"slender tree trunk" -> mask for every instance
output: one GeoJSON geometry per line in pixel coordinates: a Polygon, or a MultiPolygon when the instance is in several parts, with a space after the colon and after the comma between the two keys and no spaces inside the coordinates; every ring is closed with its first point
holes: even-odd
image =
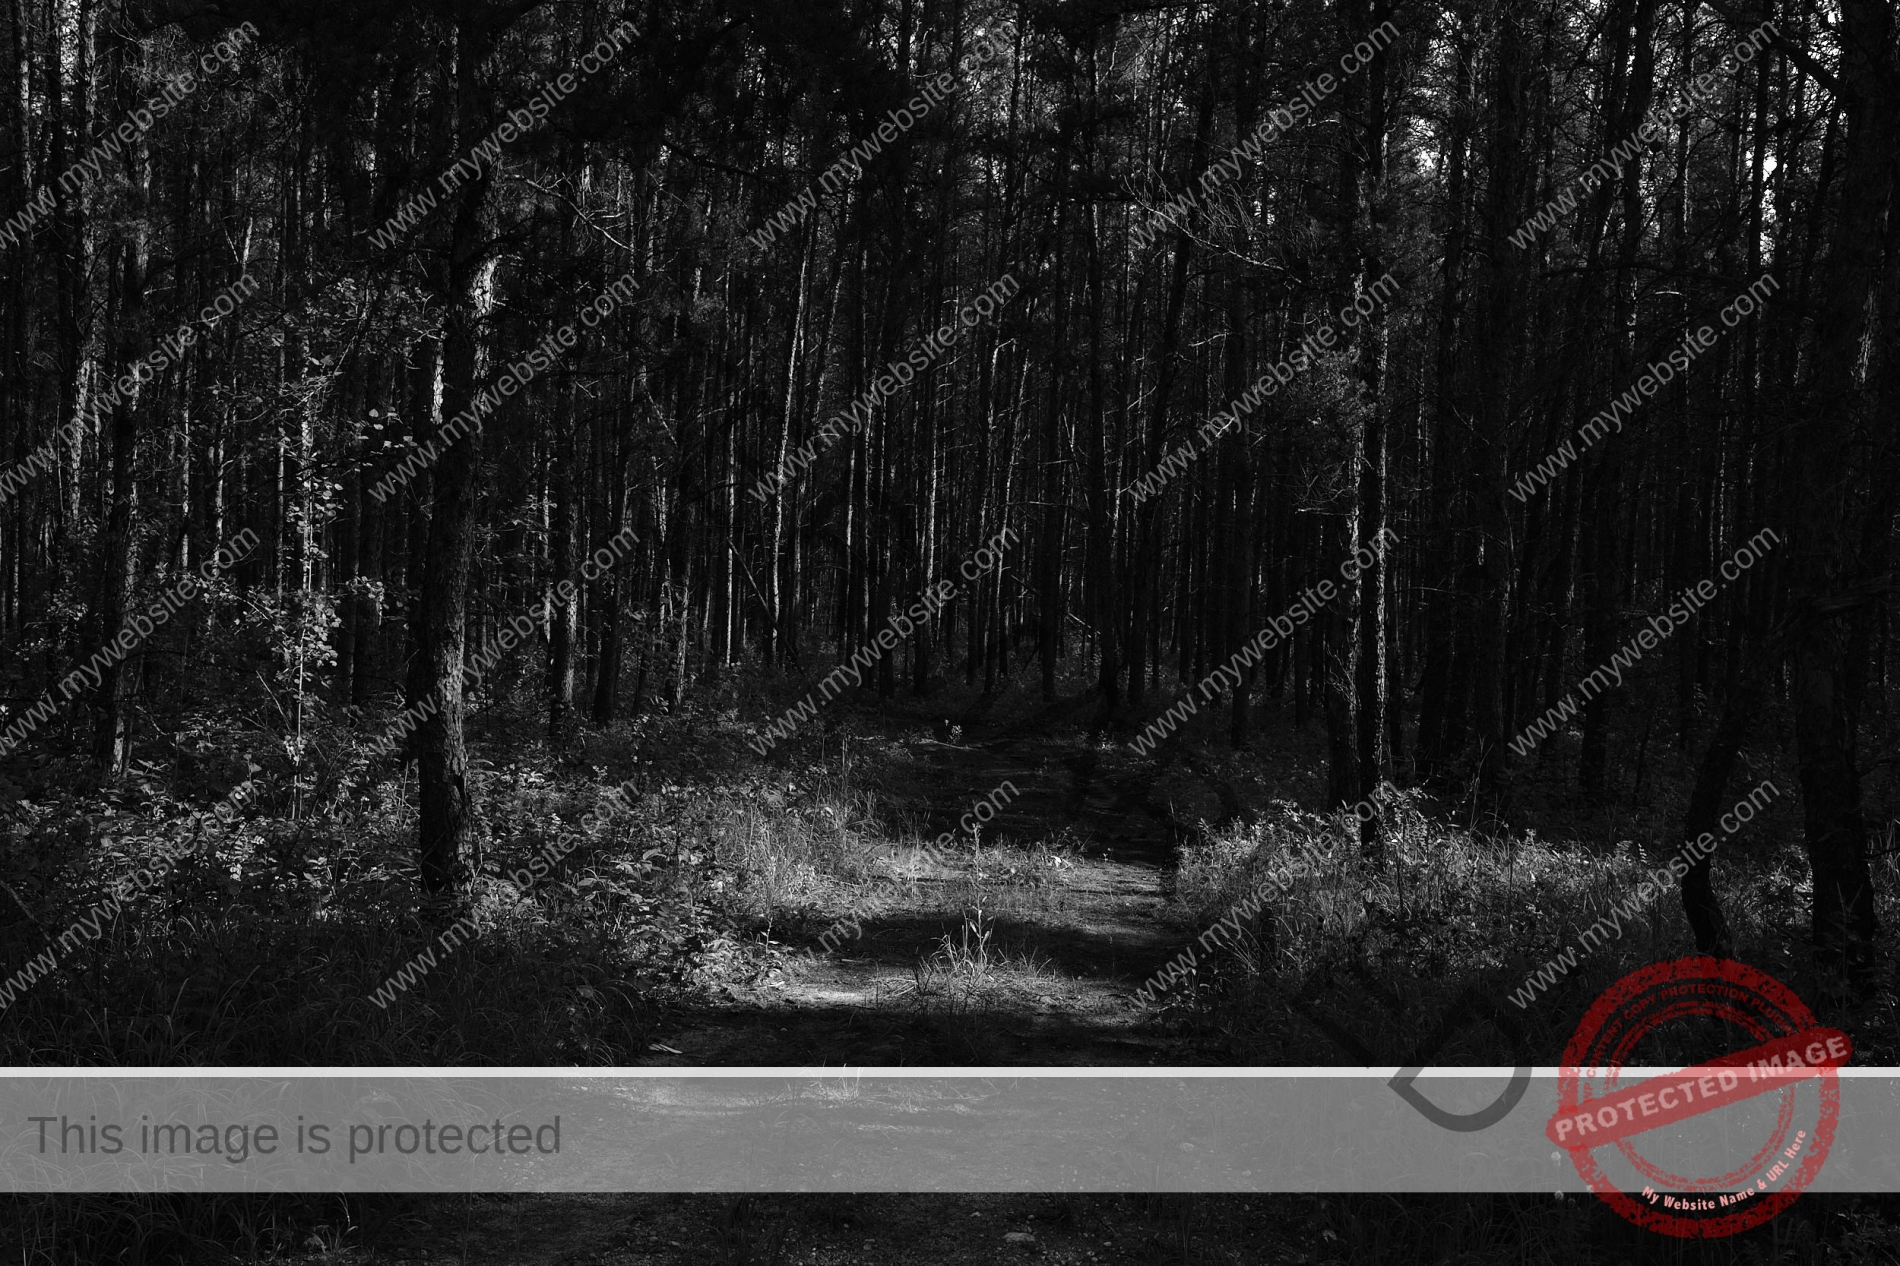
{"type": "MultiPolygon", "coordinates": [[[[599,613],[599,653],[590,720],[597,726],[608,726],[615,720],[624,649],[622,634],[624,616],[619,577],[620,567],[617,561],[595,580],[592,597],[599,613]]],[[[628,522],[628,448],[623,410],[617,410],[614,420],[606,537],[611,540],[628,522]]],[[[680,612],[679,662],[675,684],[676,694],[684,690],[686,643],[686,611],[690,604],[686,572],[683,561],[679,569],[678,604],[680,612]]],[[[672,535],[677,543],[680,525],[676,521],[672,535]]]]}
{"type": "MultiPolygon", "coordinates": [[[[136,389],[115,402],[110,417],[111,494],[101,549],[102,570],[97,607],[97,645],[102,648],[119,636],[130,612],[137,570],[138,492],[135,466],[144,393],[136,389]]],[[[143,354],[147,323],[145,315],[149,246],[144,210],[149,170],[141,146],[133,160],[141,175],[135,186],[134,208],[126,223],[126,237],[117,245],[114,276],[117,293],[115,370],[121,372],[143,354]]],[[[93,755],[101,769],[111,775],[123,772],[129,753],[129,702],[132,666],[140,661],[130,657],[110,657],[99,688],[93,755]]]]}
{"type": "Polygon", "coordinates": [[[578,482],[575,476],[579,424],[576,391],[571,383],[562,389],[550,484],[548,650],[547,680],[547,731],[550,742],[564,742],[573,732],[579,602],[577,567],[578,482]]]}
{"type": "MultiPolygon", "coordinates": [[[[1038,550],[1038,649],[1041,673],[1041,696],[1046,703],[1056,699],[1056,666],[1064,607],[1062,585],[1062,545],[1064,534],[1064,491],[1060,437],[1063,374],[1059,359],[1049,370],[1050,385],[1040,438],[1042,521],[1038,550]]],[[[1064,293],[1063,242],[1066,215],[1059,187],[1054,215],[1053,249],[1057,260],[1054,269],[1055,335],[1058,346],[1066,336],[1067,297],[1064,293]]]]}
{"type": "Polygon", "coordinates": [[[1434,340],[1431,485],[1434,523],[1433,552],[1449,564],[1423,581],[1421,622],[1424,630],[1417,743],[1417,774],[1422,780],[1434,778],[1463,745],[1462,692],[1453,688],[1455,642],[1462,612],[1458,599],[1466,585],[1470,532],[1461,530],[1464,456],[1468,451],[1457,401],[1458,336],[1467,230],[1466,168],[1470,129],[1473,46],[1470,15],[1461,8],[1454,16],[1454,87],[1445,145],[1446,205],[1434,340]]]}
{"type": "MultiPolygon", "coordinates": [[[[1387,408],[1382,398],[1387,356],[1385,305],[1390,299],[1374,296],[1371,289],[1385,277],[1384,258],[1388,50],[1380,49],[1365,72],[1366,105],[1362,152],[1348,189],[1356,202],[1353,216],[1360,256],[1356,301],[1370,300],[1377,306],[1362,322],[1357,356],[1363,415],[1359,461],[1359,509],[1355,558],[1361,569],[1358,576],[1357,727],[1358,796],[1368,801],[1386,776],[1387,688],[1388,682],[1385,542],[1387,487],[1387,408]]],[[[1354,33],[1361,40],[1386,20],[1390,9],[1386,0],[1366,0],[1363,19],[1354,33]]],[[[1382,817],[1376,814],[1360,821],[1361,849],[1374,854],[1382,849],[1382,817]]]]}

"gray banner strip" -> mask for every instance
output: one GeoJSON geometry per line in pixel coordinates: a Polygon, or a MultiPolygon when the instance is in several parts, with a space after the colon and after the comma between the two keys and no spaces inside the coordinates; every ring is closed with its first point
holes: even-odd
{"type": "MultiPolygon", "coordinates": [[[[459,1074],[282,1070],[46,1073],[11,1069],[0,1080],[0,1189],[15,1191],[1266,1191],[1583,1192],[1576,1166],[1544,1134],[1558,1100],[1555,1069],[1533,1070],[1520,1101],[1496,1119],[1512,1070],[1429,1070],[1412,1084],[1431,1114],[1388,1085],[1396,1070],[1033,1070],[719,1070],[635,1070],[459,1074]]],[[[1644,1163],[1686,1177],[1729,1174],[1769,1143],[1780,1111],[1811,1141],[1822,1102],[1814,1078],[1628,1141],[1644,1163]]],[[[1838,1132],[1812,1190],[1900,1191],[1900,1070],[1843,1069],[1838,1132]]],[[[1633,1191],[1655,1180],[1610,1144],[1591,1153],[1617,1187],[1633,1191]]],[[[1625,1070],[1622,1085],[1645,1079],[1642,1070],[1625,1070]]]]}

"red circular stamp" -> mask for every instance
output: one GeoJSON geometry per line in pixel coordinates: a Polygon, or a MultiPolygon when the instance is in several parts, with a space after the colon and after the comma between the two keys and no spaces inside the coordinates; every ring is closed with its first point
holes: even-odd
{"type": "Polygon", "coordinates": [[[1590,1007],[1566,1048],[1559,1072],[1559,1108],[1547,1124],[1547,1137],[1568,1151],[1581,1176],[1597,1195],[1634,1224],[1682,1238],[1713,1238],[1735,1234],[1766,1222],[1787,1208],[1813,1182],[1832,1144],[1839,1116],[1838,1067],[1852,1055],[1847,1034],[1819,1025],[1811,1011],[1787,986],[1756,969],[1732,960],[1693,956],[1645,967],[1616,982],[1590,1007]],[[1625,1084],[1623,1074],[1638,1043],[1664,1023],[1699,1018],[1726,1022],[1750,1036],[1754,1044],[1685,1068],[1625,1084]],[[1694,1136],[1689,1152],[1697,1158],[1727,1148],[1726,1172],[1677,1174],[1642,1153],[1639,1140],[1656,1150],[1684,1150],[1684,1136],[1694,1136]],[[1766,1095],[1778,1096],[1771,1125],[1762,1105],[1750,1102],[1766,1095]],[[1640,1136],[1668,1127],[1677,1128],[1643,1141],[1640,1136]]]}

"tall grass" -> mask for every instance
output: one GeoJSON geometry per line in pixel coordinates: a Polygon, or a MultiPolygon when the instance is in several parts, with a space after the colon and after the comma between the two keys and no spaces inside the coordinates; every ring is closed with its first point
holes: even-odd
{"type": "Polygon", "coordinates": [[[719,860],[742,876],[736,900],[746,913],[764,920],[825,905],[841,885],[859,884],[877,872],[885,849],[882,799],[876,791],[856,785],[846,774],[816,773],[786,792],[746,798],[714,832],[715,847],[719,860]]]}
{"type": "MultiPolygon", "coordinates": [[[[1180,993],[1172,1011],[1188,1027],[1225,1045],[1230,1056],[1248,1063],[1291,1064],[1376,1057],[1376,1063],[1401,1063],[1454,1012],[1473,1011],[1510,1029],[1532,1063],[1556,1063],[1580,1005],[1631,970],[1663,958],[1696,953],[1675,886],[1663,891],[1606,943],[1580,951],[1577,966],[1523,1008],[1513,999],[1530,974],[1568,947],[1612,905],[1631,898],[1660,862],[1629,839],[1605,848],[1543,840],[1534,832],[1494,835],[1428,819],[1417,796],[1408,794],[1391,819],[1384,857],[1363,856],[1349,817],[1324,818],[1282,801],[1253,823],[1207,834],[1183,847],[1175,901],[1192,927],[1208,927],[1264,882],[1270,895],[1260,919],[1226,950],[1200,963],[1194,988],[1180,993]],[[1284,896],[1273,876],[1290,877],[1284,896]]],[[[1785,853],[1737,854],[1715,867],[1717,890],[1742,957],[1798,984],[1801,962],[1794,939],[1805,859],[1785,853]]],[[[1496,1025],[1472,1025],[1463,1045],[1437,1052],[1433,1062],[1512,1063],[1517,1052],[1496,1025]]]]}

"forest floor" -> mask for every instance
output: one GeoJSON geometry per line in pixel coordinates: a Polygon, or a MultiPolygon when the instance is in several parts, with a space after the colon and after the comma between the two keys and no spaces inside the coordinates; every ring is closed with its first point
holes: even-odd
{"type": "MultiPolygon", "coordinates": [[[[18,921],[0,923],[9,962],[22,962],[118,876],[186,838],[195,842],[172,876],[7,1010],[0,1054],[14,1064],[862,1066],[1553,1064],[1587,1001],[1631,968],[1694,951],[1673,890],[1527,1005],[1508,995],[1649,873],[1681,812],[1689,755],[1659,747],[1600,796],[1569,787],[1563,738],[1518,774],[1508,813],[1478,819],[1453,798],[1409,790],[1391,817],[1385,856],[1368,860],[1344,817],[1313,813],[1324,792],[1323,728],[1262,707],[1252,752],[1229,752],[1209,714],[1144,757],[1127,740],[1166,700],[1102,728],[1097,699],[1076,683],[1050,704],[1030,684],[891,704],[842,700],[762,758],[750,744],[806,683],[729,682],[724,698],[671,714],[659,710],[550,748],[528,706],[504,699],[476,717],[471,778],[482,812],[474,939],[398,991],[388,984],[434,935],[414,896],[412,780],[356,757],[377,717],[316,716],[312,749],[329,760],[303,804],[267,795],[228,827],[201,810],[270,736],[206,722],[137,774],[112,788],[85,784],[76,755],[9,767],[16,817],[0,856],[18,921]],[[1262,917],[1148,1002],[1136,992],[1267,875],[1284,879],[1262,917]],[[551,877],[523,888],[508,877],[616,786],[634,787],[629,809],[575,847],[551,877]],[[827,948],[823,934],[856,910],[863,934],[827,948]],[[974,835],[960,824],[986,798],[999,813],[974,835]]],[[[758,1196],[626,1196],[410,1198],[284,1215],[215,1202],[152,1206],[128,1221],[108,1201],[29,1208],[30,1242],[95,1243],[99,1260],[119,1254],[126,1226],[230,1243],[243,1225],[310,1264],[759,1262],[1168,1261],[1275,1263],[1437,1259],[1454,1243],[1474,1262],[1657,1261],[1596,1203],[1511,1197],[758,1196]]],[[[1714,877],[1742,956],[1812,998],[1804,930],[1807,894],[1794,775],[1759,757],[1732,797],[1770,775],[1785,792],[1719,855],[1714,877]]],[[[1822,1015],[1854,1033],[1857,1064],[1900,1060],[1894,995],[1822,1015]]],[[[1891,1207],[1831,1223],[1829,1243],[1900,1244],[1891,1207]]],[[[1784,1217],[1765,1249],[1722,1260],[1813,1260],[1814,1235],[1784,1217]]],[[[1900,862],[1878,860],[1883,919],[1892,926],[1900,862]]]]}
{"type": "MultiPolygon", "coordinates": [[[[1389,816],[1384,855],[1366,858],[1346,817],[1314,812],[1325,796],[1324,727],[1261,706],[1250,751],[1232,752],[1212,707],[1144,756],[1128,740],[1169,702],[1154,698],[1103,726],[1098,698],[1072,680],[1052,703],[1020,678],[990,696],[952,684],[923,699],[840,699],[760,756],[762,728],[810,687],[795,676],[745,676],[709,687],[706,700],[548,744],[526,688],[485,699],[471,726],[471,785],[479,810],[471,940],[414,972],[442,927],[416,895],[414,778],[396,762],[362,757],[388,720],[356,709],[308,713],[304,767],[287,770],[277,735],[233,723],[216,691],[116,784],[88,780],[83,754],[52,752],[0,768],[13,807],[0,843],[0,965],[24,963],[157,856],[179,860],[42,982],[21,985],[0,1023],[0,1057],[14,1063],[706,1066],[1555,1063],[1587,1001],[1632,968],[1695,951],[1673,888],[1539,992],[1524,983],[1663,864],[1692,776],[1688,749],[1648,743],[1600,795],[1575,790],[1565,735],[1513,772],[1511,802],[1479,816],[1452,783],[1405,791],[1389,816]],[[1250,893],[1271,894],[1259,917],[1211,949],[1199,939],[1250,893]],[[249,765],[256,792],[229,823],[206,813],[249,765]],[[629,792],[604,824],[575,830],[615,787],[629,792]],[[1157,988],[1156,971],[1197,946],[1198,963],[1157,988]],[[526,861],[560,850],[553,874],[522,884],[526,861]],[[974,811],[987,801],[998,812],[973,833],[974,811]]],[[[1718,854],[1713,876],[1741,956],[1818,1005],[1804,932],[1808,885],[1794,772],[1751,752],[1731,799],[1770,778],[1778,792],[1718,854]]],[[[1900,1007],[1886,989],[1827,1020],[1854,1031],[1858,1059],[1900,1060],[1900,1007]]],[[[1875,863],[1884,923],[1900,915],[1900,856],[1887,849],[1875,863]]]]}
{"type": "MultiPolygon", "coordinates": [[[[794,754],[775,751],[771,777],[808,783],[831,774],[830,801],[861,795],[881,807],[856,866],[823,866],[823,882],[767,900],[766,925],[774,953],[760,970],[670,1002],[642,1064],[1068,1065],[1319,1063],[1554,1063],[1586,1001],[1632,967],[1695,950],[1673,890],[1625,932],[1527,1007],[1506,1001],[1538,967],[1660,864],[1684,795],[1684,758],[1658,753],[1626,794],[1587,796],[1529,769],[1510,821],[1463,819],[1458,806],[1414,791],[1393,819],[1387,858],[1367,863],[1344,820],[1308,811],[1324,794],[1323,733],[1267,711],[1252,752],[1231,753],[1217,737],[1190,726],[1144,758],[1131,749],[1127,720],[1115,733],[1098,726],[1099,699],[1080,689],[1045,704],[1024,690],[838,716],[794,754]],[[1298,878],[1260,924],[1206,954],[1188,984],[1136,992],[1249,891],[1275,871],[1298,878]],[[855,936],[827,952],[823,931],[862,906],[867,890],[886,895],[855,936]],[[972,807],[1006,784],[1012,795],[976,839],[958,830],[972,807]],[[952,831],[957,846],[925,859],[916,843],[952,831]],[[1490,1021],[1447,1035],[1445,1021],[1463,1014],[1490,1021]]],[[[1790,793],[1726,850],[1716,878],[1745,957],[1803,987],[1806,952],[1794,913],[1805,900],[1790,793]]],[[[1891,996],[1857,1014],[1865,1049],[1900,1048],[1891,996]]]]}

